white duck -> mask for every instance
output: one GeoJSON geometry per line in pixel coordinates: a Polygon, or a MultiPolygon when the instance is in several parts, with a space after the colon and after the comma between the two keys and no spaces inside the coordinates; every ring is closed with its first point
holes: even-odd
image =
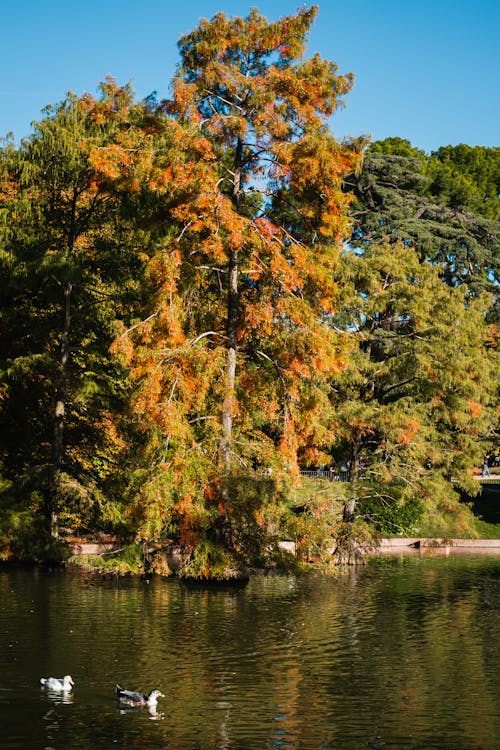
{"type": "Polygon", "coordinates": [[[46,678],[41,678],[40,681],[43,686],[51,690],[56,691],[70,691],[74,683],[73,679],[68,674],[62,678],[56,678],[52,677],[46,678]]]}

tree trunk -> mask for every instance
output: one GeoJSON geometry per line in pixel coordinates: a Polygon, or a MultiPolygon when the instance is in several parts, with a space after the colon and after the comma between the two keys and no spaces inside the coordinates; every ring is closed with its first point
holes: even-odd
{"type": "Polygon", "coordinates": [[[235,399],[235,391],[237,348],[238,302],[238,255],[237,250],[232,250],[230,254],[229,263],[228,302],[227,339],[228,339],[226,372],[225,395],[222,411],[222,417],[223,435],[221,452],[222,456],[222,462],[225,473],[229,472],[231,461],[232,434],[235,399]]]}
{"type": "MultiPolygon", "coordinates": [[[[361,441],[358,435],[351,451],[351,458],[349,464],[349,471],[348,480],[351,485],[356,483],[359,478],[360,469],[359,450],[361,441]]],[[[354,494],[345,502],[343,510],[343,521],[347,523],[351,523],[355,520],[356,498],[354,494]]]]}
{"type": "Polygon", "coordinates": [[[57,385],[54,418],[53,465],[53,472],[47,511],[47,519],[49,523],[51,536],[57,539],[58,533],[58,505],[59,483],[60,476],[63,466],[64,451],[63,446],[63,437],[65,420],[67,373],[70,352],[69,339],[71,320],[71,305],[72,283],[68,281],[64,289],[64,313],[59,370],[59,379],[57,385]]]}
{"type": "Polygon", "coordinates": [[[355,517],[356,502],[356,498],[353,496],[346,501],[343,508],[343,521],[346,523],[351,523],[354,521],[355,517]]]}
{"type": "MultiPolygon", "coordinates": [[[[227,330],[227,357],[225,387],[225,395],[222,410],[222,433],[221,456],[224,472],[229,474],[231,463],[232,438],[233,428],[233,419],[235,408],[235,393],[237,350],[238,314],[239,290],[238,291],[239,257],[237,248],[230,248],[228,260],[227,330]]],[[[235,207],[239,207],[241,195],[241,170],[243,154],[243,144],[239,138],[235,150],[233,177],[232,201],[235,207]]]]}
{"type": "Polygon", "coordinates": [[[349,565],[354,565],[365,564],[363,551],[359,543],[355,537],[352,525],[355,522],[357,501],[356,492],[356,485],[359,479],[360,473],[360,462],[361,436],[357,435],[352,447],[349,469],[349,482],[351,485],[351,496],[345,503],[343,509],[343,522],[347,525],[344,529],[342,544],[337,546],[336,555],[337,559],[340,564],[349,565]]]}

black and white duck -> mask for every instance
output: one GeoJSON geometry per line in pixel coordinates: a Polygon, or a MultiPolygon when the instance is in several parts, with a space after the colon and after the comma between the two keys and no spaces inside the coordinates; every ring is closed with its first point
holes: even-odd
{"type": "Polygon", "coordinates": [[[116,685],[116,692],[119,702],[125,705],[132,706],[147,706],[150,708],[156,708],[159,697],[164,697],[163,693],[157,689],[152,690],[148,695],[139,692],[126,690],[117,684],[116,685]]]}
{"type": "Polygon", "coordinates": [[[70,691],[74,683],[73,679],[68,674],[62,678],[56,678],[52,677],[46,678],[41,678],[40,681],[42,685],[50,690],[62,692],[63,691],[70,691]]]}

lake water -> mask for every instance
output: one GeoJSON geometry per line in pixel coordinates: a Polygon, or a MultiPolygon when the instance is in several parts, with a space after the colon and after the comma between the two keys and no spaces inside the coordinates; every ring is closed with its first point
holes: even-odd
{"type": "Polygon", "coordinates": [[[0,568],[0,747],[4,750],[109,750],[113,748],[194,750],[360,750],[371,747],[377,750],[498,750],[500,746],[499,639],[500,557],[415,557],[372,558],[367,566],[336,578],[316,574],[303,577],[257,576],[241,591],[190,587],[175,580],[91,580],[63,571],[0,568]],[[145,691],[158,687],[164,693],[155,716],[146,709],[120,710],[113,693],[116,681],[126,688],[145,691]],[[76,685],[68,696],[49,693],[39,685],[40,676],[61,676],[71,673],[76,685]]]}

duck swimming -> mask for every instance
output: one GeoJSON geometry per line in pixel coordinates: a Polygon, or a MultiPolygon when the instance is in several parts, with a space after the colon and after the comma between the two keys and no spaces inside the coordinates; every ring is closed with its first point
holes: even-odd
{"type": "Polygon", "coordinates": [[[152,690],[148,695],[143,694],[139,692],[131,691],[122,689],[117,683],[116,686],[116,691],[117,697],[120,703],[130,706],[141,706],[156,707],[157,703],[159,697],[164,697],[160,690],[156,689],[152,690]]]}
{"type": "Polygon", "coordinates": [[[56,691],[70,691],[74,683],[73,679],[68,674],[62,678],[55,678],[51,677],[47,678],[41,678],[40,681],[43,686],[51,690],[56,691]]]}

